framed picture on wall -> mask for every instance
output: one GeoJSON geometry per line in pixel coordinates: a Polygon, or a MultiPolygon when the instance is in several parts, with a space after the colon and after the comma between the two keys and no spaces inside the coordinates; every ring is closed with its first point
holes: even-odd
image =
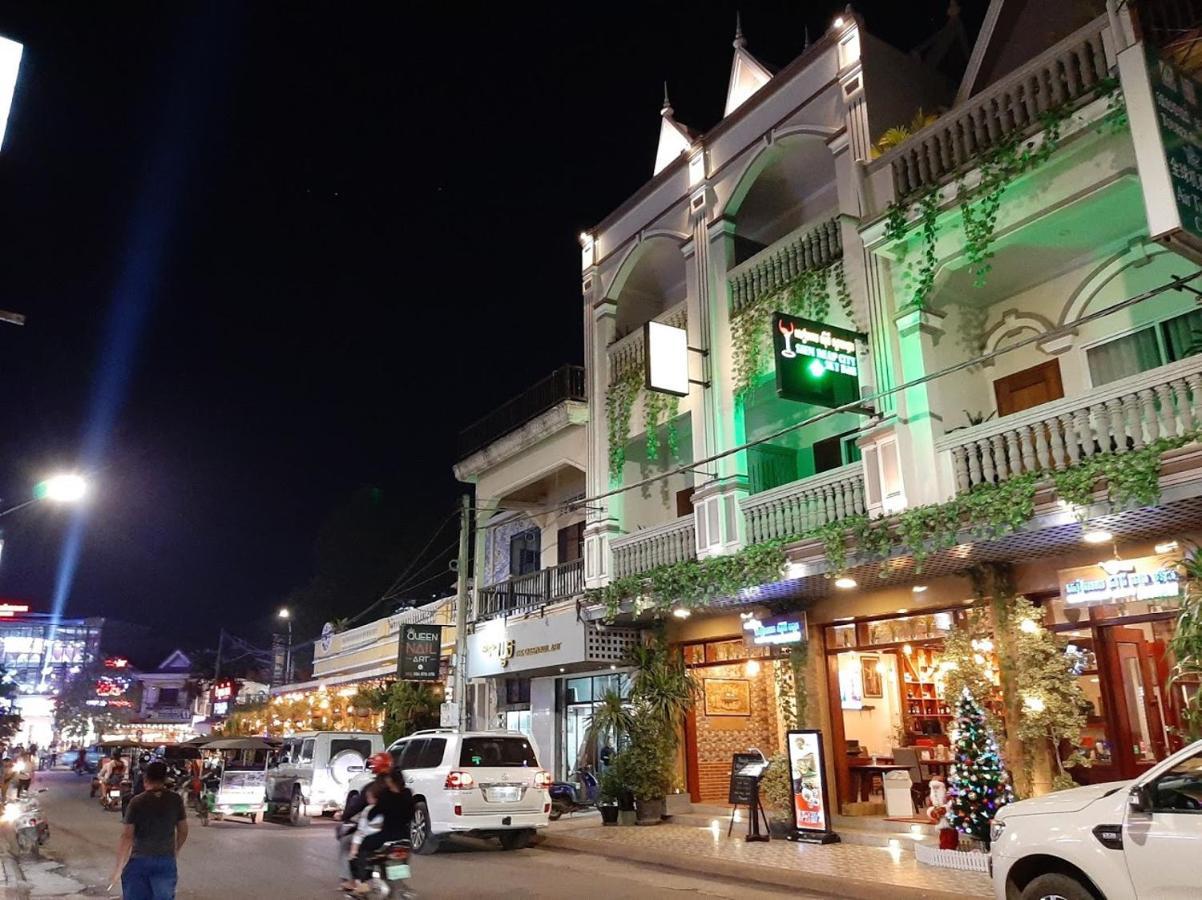
{"type": "Polygon", "coordinates": [[[738,716],[749,717],[751,713],[750,683],[746,680],[738,679],[705,678],[703,682],[704,712],[706,716],[738,716]]]}
{"type": "Polygon", "coordinates": [[[863,697],[868,698],[883,698],[883,676],[878,667],[883,668],[880,658],[875,656],[864,656],[860,657],[863,691],[863,697]]]}

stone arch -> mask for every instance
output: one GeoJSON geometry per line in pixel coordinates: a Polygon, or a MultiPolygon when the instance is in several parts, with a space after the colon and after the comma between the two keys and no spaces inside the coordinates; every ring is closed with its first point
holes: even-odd
{"type": "Polygon", "coordinates": [[[1058,324],[1062,325],[1080,318],[1088,309],[1093,300],[1116,278],[1132,267],[1143,266],[1171,251],[1158,245],[1140,242],[1132,245],[1120,252],[1113,255],[1094,269],[1082,282],[1069,298],[1061,311],[1058,324]]]}
{"type": "Polygon", "coordinates": [[[628,250],[617,267],[604,296],[616,303],[616,337],[620,338],[684,300],[686,296],[686,262],[682,250],[685,239],[677,233],[665,230],[646,234],[628,250]]]}

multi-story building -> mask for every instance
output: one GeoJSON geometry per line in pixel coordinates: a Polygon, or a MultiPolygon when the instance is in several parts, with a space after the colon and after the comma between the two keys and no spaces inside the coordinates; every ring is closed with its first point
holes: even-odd
{"type": "Polygon", "coordinates": [[[1094,764],[1080,779],[1129,777],[1164,756],[1174,744],[1183,696],[1163,689],[1175,606],[1174,550],[1202,528],[1198,444],[1202,357],[1195,356],[1196,296],[1191,179],[1199,160],[1196,127],[1169,166],[1161,140],[1168,88],[1183,96],[1178,112],[1196,103],[1192,80],[1163,68],[1130,10],[994,0],[958,82],[917,54],[903,54],[874,37],[851,11],[775,76],[736,38],[725,117],[701,137],[681,126],[665,103],[653,178],[582,238],[589,402],[585,579],[590,587],[631,584],[616,608],[591,607],[589,615],[636,622],[645,589],[631,576],[780,545],[780,576],[715,590],[700,605],[655,598],[706,690],[686,729],[685,776],[695,800],[721,799],[733,750],[782,745],[778,664],[764,665],[765,650],[744,639],[744,621],[782,608],[805,609],[811,723],[823,729],[836,803],[849,808],[869,786],[849,748],[887,756],[898,746],[945,744],[949,709],[933,683],[946,630],[979,600],[965,571],[976,563],[1009,563],[1019,589],[1042,605],[1045,626],[1065,634],[1090,660],[1079,679],[1092,708],[1083,742],[1094,764]],[[674,398],[645,385],[648,321],[686,328],[691,382],[674,398]],[[1055,473],[1101,471],[1097,457],[1139,461],[1162,451],[1159,485],[1126,496],[1090,478],[1078,492],[1057,493],[1055,473]],[[1011,499],[988,514],[966,512],[965,495],[1011,499]],[[1156,597],[1123,586],[1148,580],[1167,587],[1156,597]],[[933,510],[958,513],[948,531],[933,510]],[[904,141],[889,129],[915,121],[904,141]]]}
{"type": "Polygon", "coordinates": [[[584,372],[579,366],[565,366],[463,431],[455,474],[460,481],[474,485],[476,514],[475,584],[466,640],[470,722],[473,727],[505,727],[523,731],[536,740],[543,765],[563,776],[574,770],[593,705],[606,690],[625,690],[626,677],[619,667],[637,634],[628,628],[603,629],[580,620],[577,610],[584,588],[583,550],[584,512],[569,507],[585,493],[586,425],[588,418],[584,372]]]}

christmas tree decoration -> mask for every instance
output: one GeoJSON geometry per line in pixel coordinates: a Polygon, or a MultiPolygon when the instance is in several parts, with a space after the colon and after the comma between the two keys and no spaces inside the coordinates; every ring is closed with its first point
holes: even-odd
{"type": "Polygon", "coordinates": [[[950,810],[948,818],[953,827],[962,834],[988,842],[990,824],[998,809],[1015,799],[1001,757],[997,742],[985,719],[985,713],[969,690],[964,688],[958,704],[957,717],[952,734],[954,760],[949,779],[950,810]]]}

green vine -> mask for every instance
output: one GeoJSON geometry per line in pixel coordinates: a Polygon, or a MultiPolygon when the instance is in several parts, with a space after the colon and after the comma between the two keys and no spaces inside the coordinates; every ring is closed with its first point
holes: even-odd
{"type": "Polygon", "coordinates": [[[1074,507],[1077,517],[1082,521],[1088,517],[1088,509],[1093,502],[1095,488],[1100,481],[1106,482],[1106,502],[1117,508],[1154,505],[1160,496],[1159,478],[1162,454],[1197,440],[1202,436],[1201,431],[1192,431],[1180,436],[1161,438],[1140,449],[1118,454],[1099,454],[1082,461],[1077,465],[1056,473],[1052,477],[1059,498],[1074,507]]]}
{"type": "Polygon", "coordinates": [[[608,457],[609,472],[611,482],[620,483],[625,462],[625,446],[629,437],[631,416],[634,404],[642,387],[642,378],[638,367],[632,366],[620,374],[609,387],[606,394],[606,416],[609,448],[608,457]]]}

